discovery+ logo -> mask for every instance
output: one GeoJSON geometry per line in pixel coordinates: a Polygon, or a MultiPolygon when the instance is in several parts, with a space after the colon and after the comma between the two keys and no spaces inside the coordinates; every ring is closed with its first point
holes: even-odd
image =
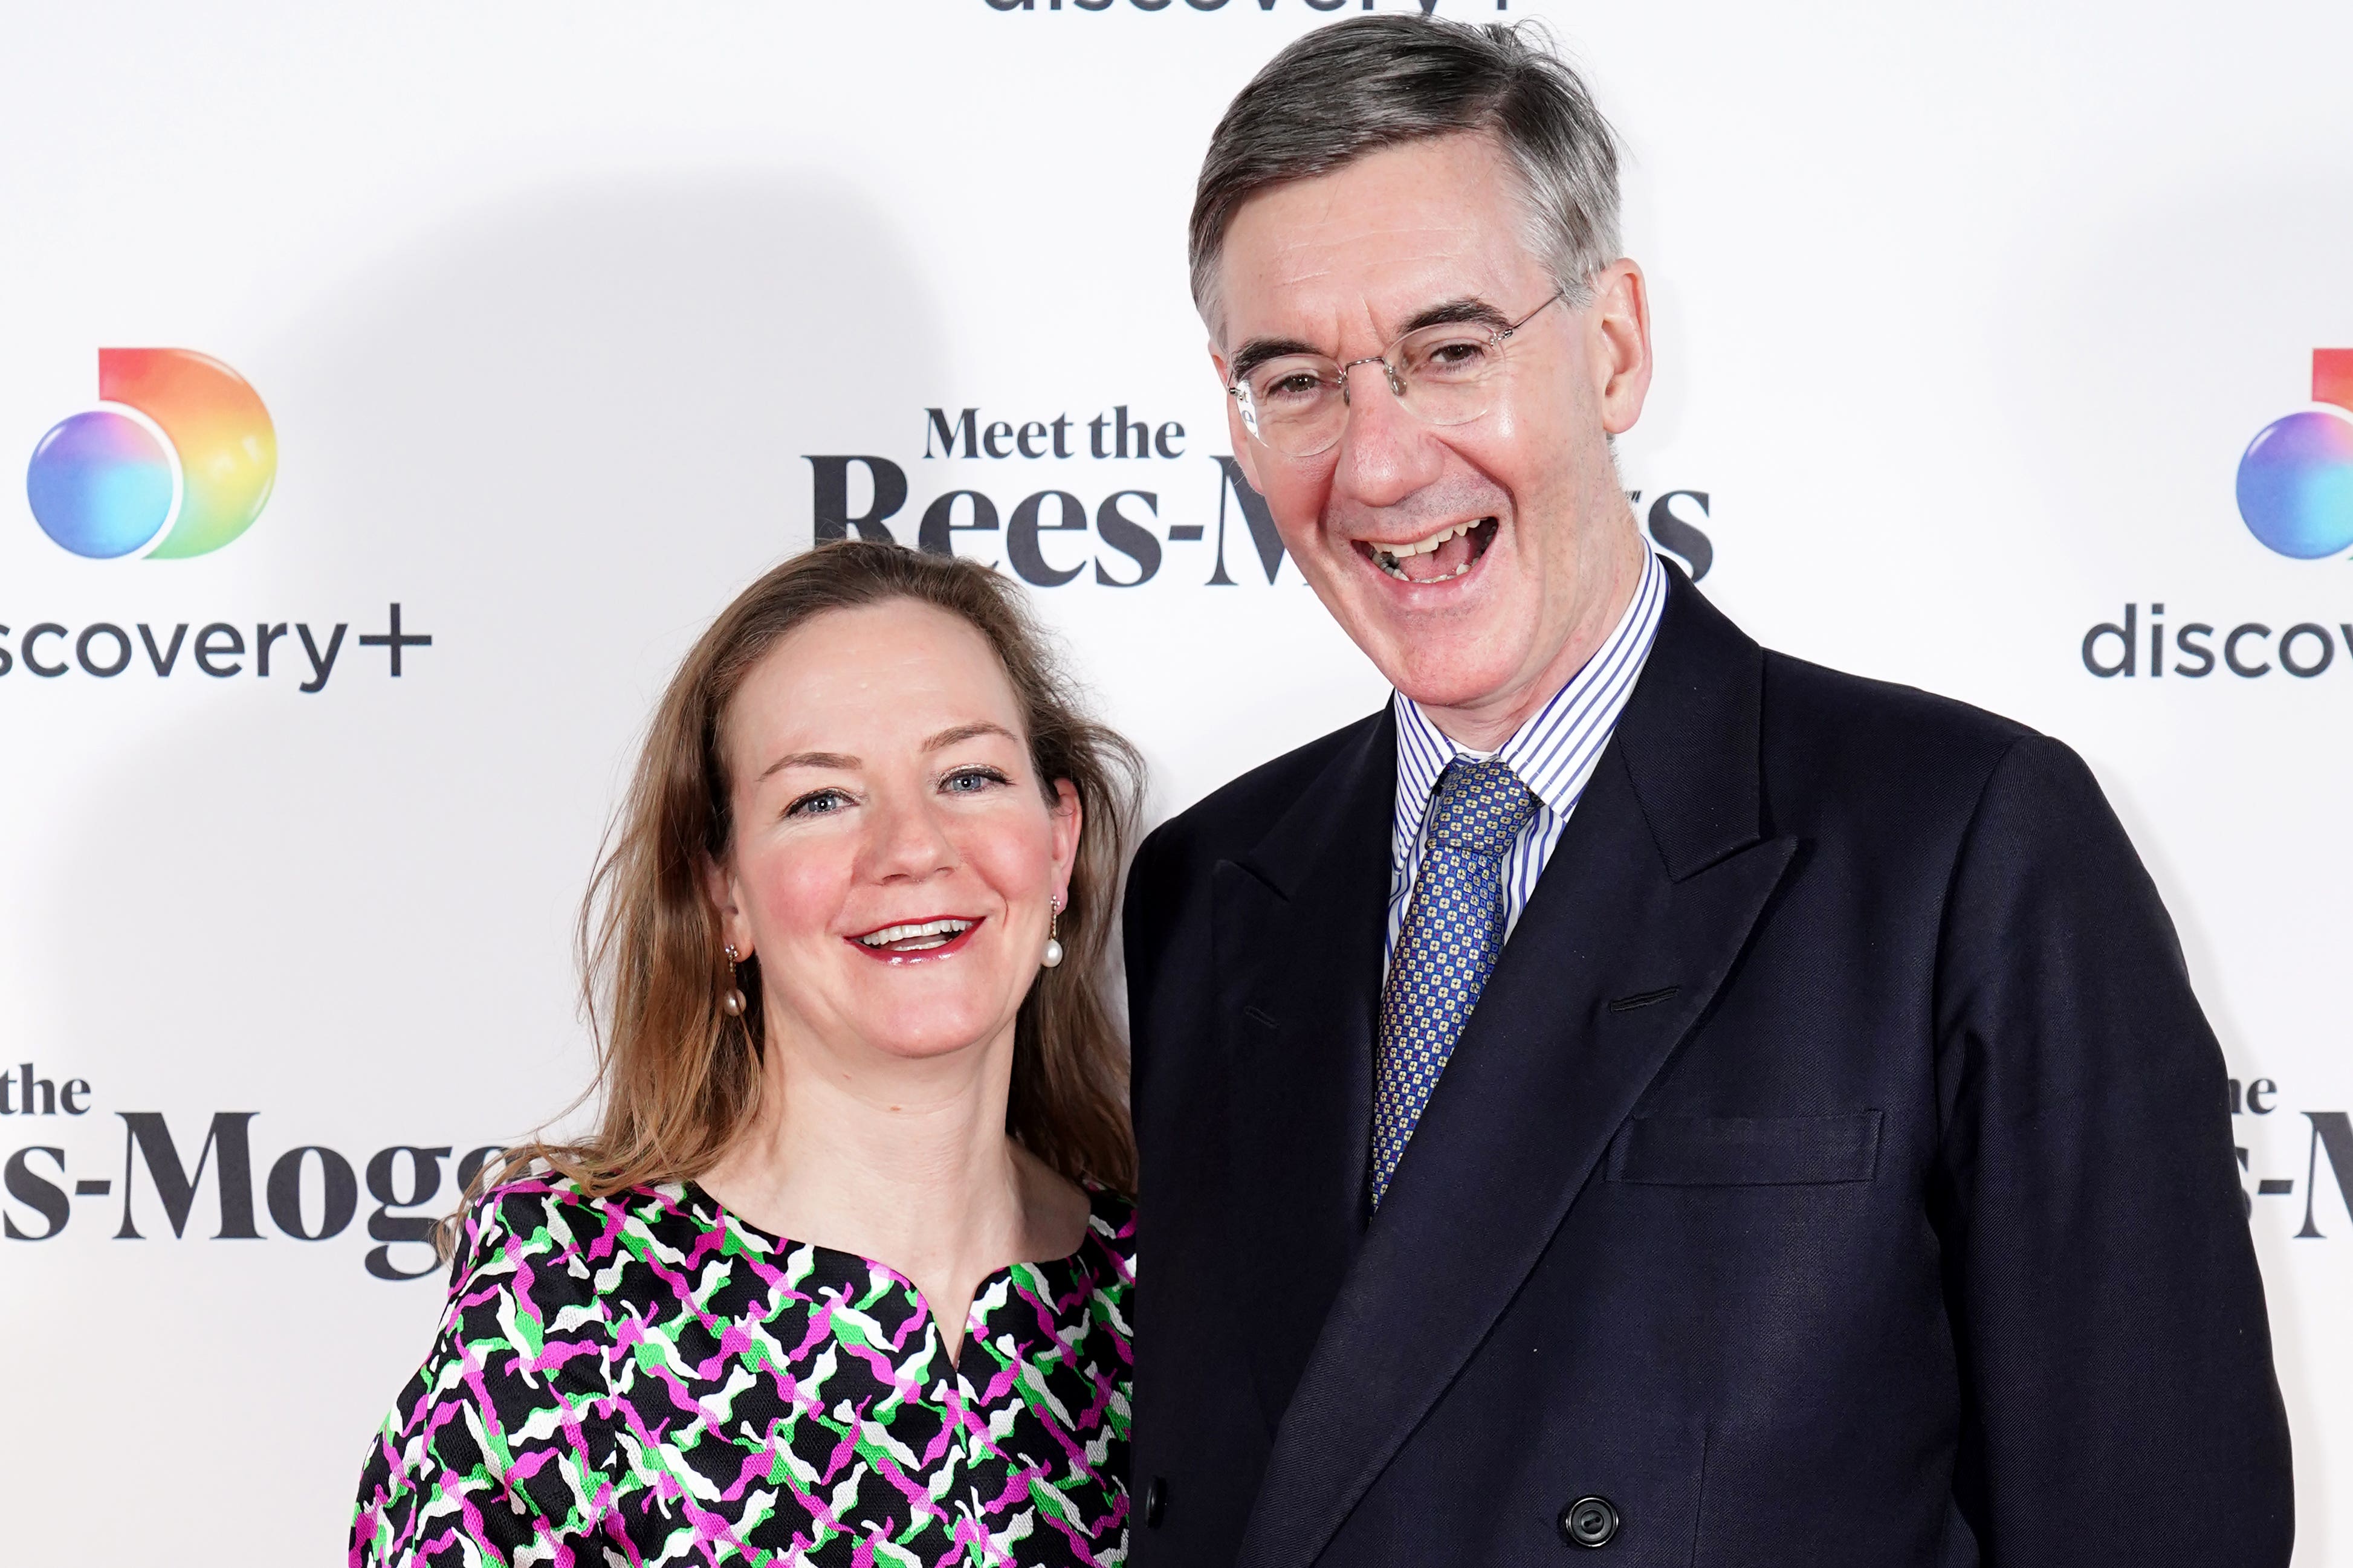
{"type": "Polygon", "coordinates": [[[278,471],[275,427],[257,392],[236,371],[210,356],[183,349],[101,349],[99,353],[99,406],[69,416],[47,432],[34,449],[26,483],[35,520],[55,543],[85,558],[111,559],[136,554],[166,559],[204,555],[229,543],[252,525],[268,501],[278,471]]]}
{"type": "MultiPolygon", "coordinates": [[[[26,497],[36,523],[51,542],[84,560],[184,559],[213,553],[245,534],[269,502],[280,458],[273,420],[252,384],[217,358],[183,348],[99,350],[99,402],[53,426],[35,445],[26,475],[26,497]]],[[[172,612],[149,616],[118,614],[76,623],[16,613],[0,601],[0,622],[17,621],[21,634],[0,623],[0,679],[20,669],[39,680],[109,681],[135,670],[162,680],[190,669],[214,681],[248,677],[314,695],[325,689],[344,654],[352,622],[331,615],[301,621],[265,615],[172,612]]],[[[359,648],[383,648],[388,678],[402,678],[406,653],[431,647],[435,638],[404,625],[402,603],[387,602],[383,629],[352,638],[359,648]]]]}
{"type": "Polygon", "coordinates": [[[2353,349],[2325,349],[2313,352],[2312,405],[2273,421],[2255,437],[2240,460],[2235,495],[2242,520],[2257,540],[2276,553],[2301,560],[2322,559],[2353,548],[2353,349]]]}

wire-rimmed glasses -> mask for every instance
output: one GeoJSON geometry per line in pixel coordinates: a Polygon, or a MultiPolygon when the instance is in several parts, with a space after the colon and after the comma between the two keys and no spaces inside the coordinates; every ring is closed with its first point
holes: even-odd
{"type": "Polygon", "coordinates": [[[1565,295],[1557,291],[1517,321],[1499,328],[1476,321],[1436,323],[1406,332],[1382,354],[1343,363],[1314,353],[1282,353],[1251,365],[1226,389],[1237,402],[1245,428],[1253,438],[1283,455],[1303,458],[1320,455],[1339,442],[1349,416],[1348,373],[1362,365],[1379,364],[1401,405],[1424,423],[1440,426],[1465,425],[1491,411],[1499,389],[1504,346],[1525,323],[1565,295]]]}

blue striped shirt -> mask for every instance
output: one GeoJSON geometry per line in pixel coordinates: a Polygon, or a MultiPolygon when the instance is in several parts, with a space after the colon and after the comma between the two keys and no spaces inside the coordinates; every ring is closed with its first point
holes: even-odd
{"type": "Polygon", "coordinates": [[[1418,704],[1399,692],[1392,696],[1397,721],[1397,786],[1393,818],[1392,872],[1384,965],[1392,960],[1418,873],[1423,829],[1432,795],[1446,765],[1456,757],[1498,756],[1538,798],[1539,808],[1514,842],[1506,858],[1504,884],[1507,941],[1604,751],[1651,650],[1667,595],[1666,574],[1655,553],[1645,548],[1641,578],[1618,625],[1580,670],[1494,753],[1477,752],[1455,744],[1432,723],[1418,704]]]}

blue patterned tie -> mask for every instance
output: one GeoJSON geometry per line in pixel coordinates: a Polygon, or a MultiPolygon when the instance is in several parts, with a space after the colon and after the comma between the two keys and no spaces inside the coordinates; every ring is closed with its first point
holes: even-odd
{"type": "Polygon", "coordinates": [[[1437,786],[1419,870],[1384,989],[1373,1118],[1371,1199],[1377,1208],[1440,1074],[1504,944],[1506,922],[1503,886],[1504,861],[1515,838],[1538,808],[1536,799],[1504,762],[1458,758],[1447,766],[1437,786]]]}

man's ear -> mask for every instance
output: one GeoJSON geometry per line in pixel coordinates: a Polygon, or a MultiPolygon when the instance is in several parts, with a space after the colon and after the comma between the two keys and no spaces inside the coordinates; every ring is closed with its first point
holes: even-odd
{"type": "Polygon", "coordinates": [[[1646,281],[1637,262],[1621,258],[1592,277],[1593,300],[1583,313],[1589,336],[1588,348],[1603,428],[1614,437],[1631,428],[1641,415],[1653,372],[1646,281]]]}
{"type": "MultiPolygon", "coordinates": [[[[1258,445],[1250,437],[1241,418],[1239,401],[1228,391],[1223,397],[1232,453],[1252,488],[1261,495],[1267,494],[1267,487],[1257,470],[1258,445]]],[[[1222,388],[1229,388],[1232,382],[1228,363],[1213,342],[1208,348],[1222,388]]]]}
{"type": "Polygon", "coordinates": [[[736,883],[731,870],[718,860],[706,857],[703,861],[704,889],[719,926],[723,942],[734,946],[740,958],[751,958],[754,949],[748,924],[743,918],[736,883]]]}

